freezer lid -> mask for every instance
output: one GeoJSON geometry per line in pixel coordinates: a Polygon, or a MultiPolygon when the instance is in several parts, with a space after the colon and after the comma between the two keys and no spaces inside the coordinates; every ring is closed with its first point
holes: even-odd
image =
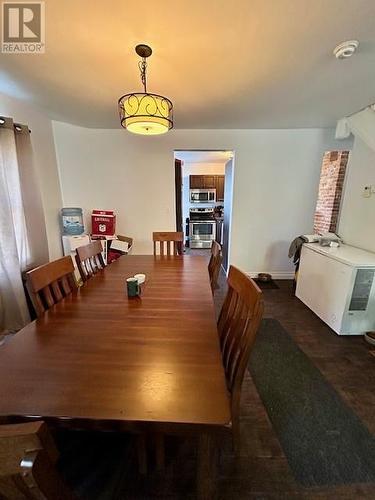
{"type": "Polygon", "coordinates": [[[348,245],[342,245],[336,248],[332,247],[323,247],[318,244],[320,243],[304,243],[304,248],[311,250],[353,267],[375,267],[375,253],[374,253],[348,245]]]}

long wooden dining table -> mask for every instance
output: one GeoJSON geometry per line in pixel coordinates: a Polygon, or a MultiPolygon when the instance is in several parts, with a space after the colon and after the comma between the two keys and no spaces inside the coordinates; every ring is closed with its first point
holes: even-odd
{"type": "Polygon", "coordinates": [[[214,435],[219,434],[230,425],[230,409],[216,326],[214,307],[205,257],[196,256],[137,256],[127,255],[120,258],[91,279],[75,293],[69,296],[17,333],[12,340],[0,348],[0,417],[9,421],[23,419],[42,419],[53,425],[62,425],[73,428],[191,434],[197,434],[198,450],[198,491],[201,498],[210,498],[212,494],[210,449],[214,435]],[[137,273],[147,274],[140,297],[128,298],[125,279],[137,273]]]}

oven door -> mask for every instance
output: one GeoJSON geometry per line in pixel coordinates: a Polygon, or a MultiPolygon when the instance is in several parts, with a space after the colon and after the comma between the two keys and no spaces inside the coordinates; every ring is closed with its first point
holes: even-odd
{"type": "Polygon", "coordinates": [[[195,222],[190,222],[190,229],[189,234],[190,244],[191,248],[210,248],[213,240],[215,239],[216,233],[216,222],[208,221],[199,221],[195,222]]]}

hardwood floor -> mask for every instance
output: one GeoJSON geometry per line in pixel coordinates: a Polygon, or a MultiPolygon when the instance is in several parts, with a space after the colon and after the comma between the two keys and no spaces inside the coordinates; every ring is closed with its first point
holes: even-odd
{"type": "MultiPolygon", "coordinates": [[[[249,373],[244,382],[241,407],[241,431],[242,443],[239,457],[234,459],[229,438],[220,443],[221,449],[218,467],[217,488],[217,497],[224,500],[259,499],[345,499],[375,499],[375,484],[359,484],[325,488],[303,489],[294,479],[285,456],[249,373]]],[[[371,352],[375,350],[360,337],[339,337],[334,333],[294,296],[291,281],[278,281],[279,289],[263,291],[266,307],[265,316],[277,319],[315,364],[347,403],[357,414],[371,432],[375,433],[375,394],[373,390],[375,383],[374,363],[375,359],[371,352]]],[[[96,483],[83,475],[85,467],[76,466],[74,473],[68,474],[69,482],[84,491],[82,480],[91,485],[88,497],[92,499],[195,499],[195,443],[190,440],[167,438],[167,459],[165,472],[156,472],[154,466],[146,478],[138,474],[131,437],[102,435],[98,439],[93,435],[83,437],[90,446],[81,447],[81,455],[75,454],[75,461],[81,464],[87,461],[91,464],[90,473],[96,477],[96,483]]],[[[222,273],[219,282],[221,286],[215,293],[215,305],[218,313],[225,294],[225,279],[222,273]]],[[[69,439],[62,438],[62,442],[68,447],[69,439]]]]}
{"type": "MultiPolygon", "coordinates": [[[[272,317],[279,321],[337,391],[346,403],[354,410],[371,432],[375,434],[375,394],[371,389],[375,384],[374,359],[371,353],[371,347],[360,337],[339,337],[300,301],[294,296],[292,282],[283,280],[278,282],[279,290],[264,290],[265,307],[265,317],[272,317]]],[[[248,373],[243,388],[241,411],[241,429],[243,438],[240,458],[238,462],[232,461],[232,476],[222,466],[220,470],[219,489],[223,498],[271,498],[336,499],[375,498],[375,484],[367,484],[324,488],[304,489],[295,482],[284,454],[272,427],[260,398],[249,374],[248,373]]],[[[227,450],[224,454],[225,460],[231,461],[231,455],[227,450]]],[[[218,303],[221,298],[218,293],[215,299],[218,303]]]]}
{"type": "Polygon", "coordinates": [[[206,256],[208,260],[211,253],[211,249],[210,248],[206,249],[186,248],[185,246],[184,250],[184,254],[187,255],[197,255],[206,256]]]}

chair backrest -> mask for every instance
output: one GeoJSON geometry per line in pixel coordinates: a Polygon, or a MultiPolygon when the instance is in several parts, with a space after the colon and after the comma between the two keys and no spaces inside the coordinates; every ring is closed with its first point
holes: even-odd
{"type": "Polygon", "coordinates": [[[218,327],[223,361],[227,382],[228,389],[231,395],[232,415],[235,419],[238,416],[242,383],[252,347],[262,318],[264,307],[261,291],[254,281],[234,266],[230,266],[228,278],[228,291],[222,307],[218,322],[218,327]]]}
{"type": "Polygon", "coordinates": [[[70,255],[59,259],[38,267],[26,273],[26,286],[38,318],[48,309],[68,295],[78,287],[74,275],[74,266],[70,255]]]}
{"type": "Polygon", "coordinates": [[[72,500],[77,498],[62,480],[55,467],[58,457],[58,453],[47,427],[43,422],[33,422],[20,424],[4,425],[0,426],[0,498],[9,499],[63,499],[72,500]]]}
{"type": "Polygon", "coordinates": [[[86,281],[100,270],[105,268],[105,265],[102,254],[103,250],[101,240],[96,240],[88,244],[77,248],[76,249],[76,260],[78,269],[81,277],[84,282],[86,281]]]}
{"type": "Polygon", "coordinates": [[[153,243],[154,255],[157,255],[157,244],[159,241],[159,251],[161,256],[168,255],[178,255],[182,253],[183,232],[153,232],[153,243]],[[164,245],[166,245],[166,254],[165,249],[164,245]]]}
{"type": "Polygon", "coordinates": [[[208,269],[209,273],[212,292],[218,287],[217,282],[223,257],[222,258],[221,248],[220,244],[215,241],[212,242],[210,260],[208,265],[208,269]]]}

